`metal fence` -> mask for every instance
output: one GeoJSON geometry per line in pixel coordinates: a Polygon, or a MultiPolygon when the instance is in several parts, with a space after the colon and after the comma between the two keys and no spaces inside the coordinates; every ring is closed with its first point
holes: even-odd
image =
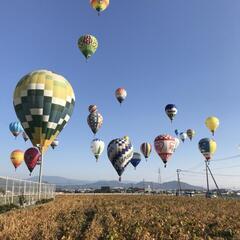
{"type": "Polygon", "coordinates": [[[39,184],[40,183],[31,181],[18,179],[7,177],[1,177],[0,175],[0,205],[11,204],[15,204],[21,206],[25,206],[35,204],[38,200],[55,198],[55,194],[56,186],[53,184],[42,183],[41,186],[41,193],[39,197],[39,184]]]}

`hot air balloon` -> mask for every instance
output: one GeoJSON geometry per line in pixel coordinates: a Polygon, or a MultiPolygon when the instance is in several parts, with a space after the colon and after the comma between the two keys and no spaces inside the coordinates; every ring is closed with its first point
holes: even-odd
{"type": "Polygon", "coordinates": [[[89,34],[86,35],[82,36],[81,36],[78,41],[78,46],[80,50],[87,60],[95,53],[98,47],[98,42],[97,38],[89,34]]]}
{"type": "Polygon", "coordinates": [[[150,143],[144,142],[146,143],[142,143],[140,149],[141,152],[144,156],[146,160],[148,159],[151,153],[152,149],[152,147],[150,143]]]}
{"type": "Polygon", "coordinates": [[[213,117],[208,117],[205,122],[205,123],[207,127],[212,133],[213,136],[216,130],[219,126],[219,119],[217,117],[211,116],[213,117]]]}
{"type": "MultiPolygon", "coordinates": [[[[16,114],[30,140],[34,146],[38,147],[42,155],[48,148],[52,142],[62,130],[71,117],[75,102],[74,92],[69,82],[62,76],[47,70],[38,70],[25,75],[18,83],[15,89],[13,102],[16,114]]],[[[39,200],[41,193],[41,183],[42,173],[43,157],[41,156],[40,174],[39,181],[39,200]]]]}
{"type": "Polygon", "coordinates": [[[23,132],[23,130],[22,126],[20,122],[17,121],[15,122],[10,123],[9,128],[12,134],[16,137],[21,133],[23,132]]]}
{"type": "Polygon", "coordinates": [[[187,133],[183,132],[182,131],[179,135],[179,136],[183,143],[187,138],[188,136],[187,137],[187,133]]]}
{"type": "Polygon", "coordinates": [[[174,129],[176,130],[174,131],[176,136],[180,135],[179,134],[179,133],[178,129],[174,129]]]}
{"type": "Polygon", "coordinates": [[[103,141],[99,139],[93,139],[92,143],[91,144],[91,148],[92,152],[94,155],[96,159],[97,162],[99,158],[102,153],[103,153],[105,145],[103,141]]]}
{"type": "Polygon", "coordinates": [[[95,105],[90,105],[88,108],[89,112],[92,113],[97,111],[97,106],[95,105]]]}
{"type": "Polygon", "coordinates": [[[216,142],[212,139],[208,138],[204,138],[199,141],[199,149],[201,153],[202,153],[206,160],[207,161],[209,161],[212,157],[216,150],[217,146],[216,142]]]}
{"type": "Polygon", "coordinates": [[[176,141],[174,137],[164,134],[166,135],[160,135],[155,138],[154,145],[156,151],[158,155],[159,155],[163,162],[166,168],[167,161],[171,158],[171,157],[175,149],[176,143],[176,141]]]}
{"type": "Polygon", "coordinates": [[[188,129],[187,132],[186,132],[189,139],[192,140],[192,139],[195,135],[195,130],[191,129],[188,129]]]}
{"type": "Polygon", "coordinates": [[[40,70],[28,74],[19,81],[14,92],[14,107],[17,115],[26,133],[33,145],[38,147],[41,151],[45,152],[53,141],[58,135],[71,117],[73,111],[75,100],[73,89],[67,80],[62,76],[46,70],[40,70]]]}
{"type": "Polygon", "coordinates": [[[131,162],[131,163],[135,169],[136,171],[136,168],[140,162],[141,160],[141,154],[140,154],[136,152],[135,153],[134,151],[133,156],[130,162],[131,162]]]}
{"type": "Polygon", "coordinates": [[[124,101],[127,96],[127,93],[125,89],[123,88],[119,88],[115,91],[115,95],[117,99],[120,104],[124,101]]]}
{"type": "Polygon", "coordinates": [[[41,154],[37,148],[32,147],[32,148],[27,149],[24,154],[24,159],[27,166],[30,172],[30,176],[37,163],[41,157],[41,154]]]}
{"type": "Polygon", "coordinates": [[[54,148],[57,147],[59,144],[59,140],[58,139],[54,139],[51,144],[52,149],[56,149],[54,148]]]}
{"type": "Polygon", "coordinates": [[[177,138],[175,138],[175,144],[174,153],[180,144],[180,140],[177,138]]]}
{"type": "Polygon", "coordinates": [[[176,115],[178,111],[176,106],[173,104],[168,104],[167,106],[166,104],[165,111],[166,113],[169,118],[170,118],[171,122],[172,122],[176,115]]]}
{"type": "Polygon", "coordinates": [[[95,112],[89,114],[87,120],[89,126],[94,134],[95,135],[101,127],[103,123],[103,118],[101,114],[99,112],[95,111],[95,112]]]}
{"type": "Polygon", "coordinates": [[[11,154],[10,158],[12,162],[13,166],[14,164],[15,170],[21,165],[21,164],[24,160],[24,152],[20,150],[14,150],[11,154]]]}
{"type": "Polygon", "coordinates": [[[100,15],[100,12],[104,11],[109,5],[109,0],[90,0],[90,3],[93,9],[96,9],[94,10],[98,11],[98,15],[100,15]]]}
{"type": "Polygon", "coordinates": [[[125,138],[118,138],[111,141],[108,145],[107,151],[108,157],[119,176],[119,181],[121,181],[121,176],[123,173],[125,169],[125,168],[129,163],[133,156],[133,147],[129,138],[123,137],[125,138]]]}
{"type": "Polygon", "coordinates": [[[23,131],[22,136],[25,142],[29,140],[29,138],[25,132],[24,133],[23,131]]]}

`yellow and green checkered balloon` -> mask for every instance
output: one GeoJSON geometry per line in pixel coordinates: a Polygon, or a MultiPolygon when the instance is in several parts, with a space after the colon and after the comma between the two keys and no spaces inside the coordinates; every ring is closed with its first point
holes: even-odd
{"type": "Polygon", "coordinates": [[[34,146],[41,148],[43,152],[45,152],[64,127],[70,118],[72,114],[75,102],[75,97],[74,92],[69,82],[62,76],[47,70],[40,70],[29,73],[18,82],[14,92],[13,102],[16,113],[26,133],[34,146]]]}

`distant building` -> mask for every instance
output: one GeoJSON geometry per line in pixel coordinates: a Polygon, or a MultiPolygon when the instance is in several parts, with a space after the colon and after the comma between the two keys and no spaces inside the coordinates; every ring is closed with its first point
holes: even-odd
{"type": "Polygon", "coordinates": [[[111,192],[111,188],[108,186],[101,186],[100,192],[103,193],[110,193],[111,192]]]}

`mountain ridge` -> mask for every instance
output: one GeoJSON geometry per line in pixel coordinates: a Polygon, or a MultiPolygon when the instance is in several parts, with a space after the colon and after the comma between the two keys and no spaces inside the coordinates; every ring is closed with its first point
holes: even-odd
{"type": "MultiPolygon", "coordinates": [[[[95,181],[83,180],[71,179],[63,177],[57,176],[43,176],[43,182],[46,182],[52,184],[56,184],[58,188],[59,187],[67,189],[85,189],[90,188],[95,189],[99,189],[103,186],[108,186],[112,188],[119,188],[117,187],[126,188],[133,187],[142,188],[146,188],[149,186],[154,189],[164,189],[162,190],[178,189],[178,183],[177,181],[173,181],[165,182],[160,184],[155,182],[145,181],[138,182],[128,181],[124,181],[120,182],[115,180],[103,180],[95,181]]],[[[199,186],[195,186],[184,182],[181,182],[181,188],[184,189],[204,190],[204,188],[199,186]]],[[[34,181],[38,181],[38,177],[33,177],[28,179],[29,180],[34,181]]]]}

